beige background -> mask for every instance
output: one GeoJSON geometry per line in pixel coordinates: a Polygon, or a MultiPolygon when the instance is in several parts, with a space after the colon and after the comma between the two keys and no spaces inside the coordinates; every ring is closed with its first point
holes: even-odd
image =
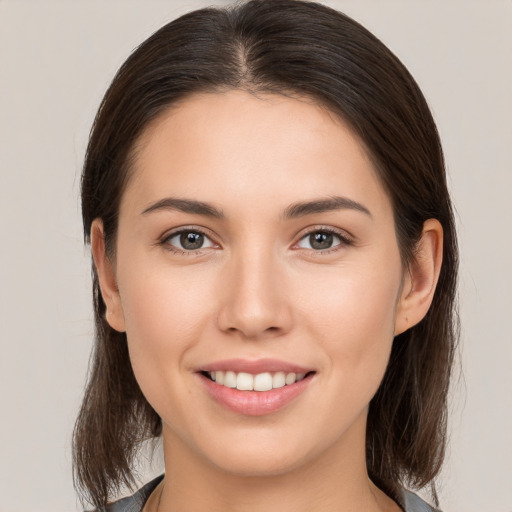
{"type": "MultiPolygon", "coordinates": [[[[80,510],[72,486],[70,466],[70,436],[82,390],[92,338],[88,251],[83,249],[78,201],[80,169],[88,132],[97,106],[113,74],[134,47],[165,22],[190,9],[222,1],[92,0],[0,0],[0,508],[0,512],[52,512],[80,510]]],[[[444,512],[512,512],[512,198],[512,119],[512,2],[508,0],[334,0],[326,3],[348,13],[375,32],[407,65],[424,90],[439,125],[448,164],[450,184],[458,214],[462,261],[461,275],[462,351],[464,378],[454,390],[450,452],[440,484],[444,512]]]]}

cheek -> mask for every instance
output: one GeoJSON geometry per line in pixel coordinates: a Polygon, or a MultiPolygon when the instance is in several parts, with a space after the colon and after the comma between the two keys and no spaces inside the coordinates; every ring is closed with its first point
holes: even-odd
{"type": "Polygon", "coordinates": [[[191,274],[178,270],[170,271],[169,266],[154,264],[148,265],[143,258],[139,259],[135,256],[120,264],[118,273],[121,297],[131,362],[136,376],[142,389],[150,396],[157,390],[164,381],[172,380],[181,370],[185,370],[184,359],[187,353],[201,339],[199,334],[203,329],[208,317],[212,302],[209,298],[208,291],[200,272],[191,280],[191,274]]]}
{"type": "Polygon", "coordinates": [[[383,375],[388,361],[393,340],[397,298],[400,289],[401,275],[401,268],[399,264],[393,264],[384,273],[378,265],[371,265],[361,268],[344,268],[330,276],[326,275],[322,278],[319,276],[304,284],[309,293],[296,291],[296,296],[301,296],[301,308],[300,315],[307,320],[307,326],[313,339],[318,339],[330,359],[329,367],[340,375],[350,376],[344,384],[357,389],[361,380],[373,377],[379,382],[383,375]]]}

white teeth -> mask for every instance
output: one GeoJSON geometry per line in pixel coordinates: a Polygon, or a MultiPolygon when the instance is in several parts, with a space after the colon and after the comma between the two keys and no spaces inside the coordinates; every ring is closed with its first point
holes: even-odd
{"type": "Polygon", "coordinates": [[[237,373],[232,371],[211,371],[208,376],[219,385],[223,385],[227,387],[245,391],[265,391],[280,388],[286,385],[291,385],[305,378],[306,373],[296,373],[292,372],[286,373],[281,371],[273,373],[266,372],[254,375],[244,372],[237,373]]]}
{"type": "Polygon", "coordinates": [[[236,388],[237,382],[237,380],[236,373],[232,371],[226,371],[224,375],[224,386],[232,388],[236,388]]]}
{"type": "Polygon", "coordinates": [[[273,389],[273,381],[271,373],[263,373],[261,374],[257,374],[254,378],[254,391],[267,391],[273,389]]]}
{"type": "Polygon", "coordinates": [[[254,385],[254,378],[252,375],[248,373],[240,372],[237,377],[236,380],[236,388],[239,390],[251,390],[252,392],[254,385]]]}
{"type": "Polygon", "coordinates": [[[295,382],[296,378],[296,374],[294,373],[289,373],[285,375],[287,376],[286,377],[285,381],[287,385],[293,384],[295,382]]]}
{"type": "Polygon", "coordinates": [[[279,388],[285,386],[286,382],[286,377],[284,372],[279,372],[275,373],[272,379],[272,387],[275,388],[279,388]]]}

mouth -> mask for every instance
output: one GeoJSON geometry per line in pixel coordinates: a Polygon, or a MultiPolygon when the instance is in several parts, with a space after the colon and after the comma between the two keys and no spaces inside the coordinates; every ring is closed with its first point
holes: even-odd
{"type": "Polygon", "coordinates": [[[241,391],[250,391],[263,392],[290,386],[311,376],[315,373],[314,371],[304,372],[288,372],[282,371],[253,374],[245,372],[236,372],[231,370],[223,371],[200,371],[202,375],[218,385],[241,391]]]}
{"type": "Polygon", "coordinates": [[[262,416],[279,411],[289,404],[295,401],[310,388],[317,372],[311,369],[272,359],[262,359],[255,361],[233,359],[207,365],[195,372],[199,377],[208,396],[224,408],[236,413],[251,416],[262,416]]]}

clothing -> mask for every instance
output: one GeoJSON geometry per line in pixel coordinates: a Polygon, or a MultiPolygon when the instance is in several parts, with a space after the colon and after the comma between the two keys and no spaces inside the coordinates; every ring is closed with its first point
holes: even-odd
{"type": "Polygon", "coordinates": [[[144,486],[133,495],[115,502],[109,505],[106,510],[108,512],[141,512],[150,495],[157,486],[163,479],[164,475],[161,475],[144,486]]]}
{"type": "MultiPolygon", "coordinates": [[[[157,486],[162,480],[165,475],[161,475],[144,486],[132,496],[124,498],[109,505],[106,510],[108,512],[141,512],[150,495],[157,486]]],[[[407,490],[403,490],[399,498],[398,503],[405,512],[440,512],[433,508],[415,494],[407,490]]]]}

